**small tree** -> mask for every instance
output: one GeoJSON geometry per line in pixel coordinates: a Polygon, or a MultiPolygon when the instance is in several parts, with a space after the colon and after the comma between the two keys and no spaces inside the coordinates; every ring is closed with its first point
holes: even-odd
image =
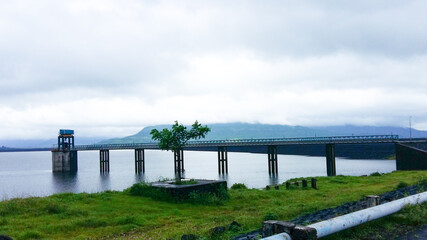
{"type": "Polygon", "coordinates": [[[166,129],[166,128],[161,131],[159,131],[156,129],[151,130],[150,134],[151,134],[153,140],[159,141],[159,148],[163,150],[172,150],[177,157],[179,162],[177,172],[178,170],[178,179],[180,182],[181,176],[181,170],[182,172],[180,161],[182,157],[180,153],[183,149],[187,142],[192,139],[198,139],[205,138],[206,134],[211,130],[207,126],[203,126],[196,121],[195,122],[189,131],[184,125],[178,123],[176,120],[174,125],[172,125],[172,129],[166,129]]]}

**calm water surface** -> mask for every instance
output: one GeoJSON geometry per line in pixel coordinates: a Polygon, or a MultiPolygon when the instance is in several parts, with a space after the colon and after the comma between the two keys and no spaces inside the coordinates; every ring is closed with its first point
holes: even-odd
{"type": "MultiPolygon", "coordinates": [[[[134,171],[134,150],[116,150],[110,152],[110,174],[99,174],[99,151],[82,151],[78,153],[78,160],[79,170],[76,174],[64,173],[51,173],[51,152],[24,152],[0,153],[0,200],[18,197],[43,196],[63,192],[97,192],[107,190],[122,190],[137,182],[144,181],[150,182],[165,178],[174,178],[173,161],[173,153],[164,151],[150,150],[145,150],[146,164],[146,174],[137,175],[134,171]]],[[[184,155],[185,161],[185,177],[190,178],[215,179],[227,179],[229,187],[235,183],[243,183],[252,188],[261,188],[268,184],[281,183],[291,178],[297,177],[326,176],[326,162],[325,157],[314,157],[287,155],[278,155],[279,175],[273,179],[268,175],[267,154],[239,153],[228,152],[229,166],[229,172],[227,176],[219,176],[217,172],[217,152],[207,152],[185,151],[184,155]]],[[[384,173],[396,170],[395,160],[351,160],[336,158],[337,174],[348,175],[363,175],[378,171],[384,173]]]]}

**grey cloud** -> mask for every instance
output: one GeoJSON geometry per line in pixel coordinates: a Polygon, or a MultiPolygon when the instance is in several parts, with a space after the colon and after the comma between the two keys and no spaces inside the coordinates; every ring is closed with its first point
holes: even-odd
{"type": "Polygon", "coordinates": [[[0,2],[0,113],[12,115],[9,120],[0,119],[0,126],[11,129],[20,127],[14,121],[30,126],[57,127],[58,123],[55,117],[46,115],[51,111],[70,118],[68,123],[78,122],[80,127],[101,126],[116,130],[120,125],[134,127],[139,124],[197,119],[225,121],[256,121],[276,123],[309,124],[315,120],[322,123],[400,123],[400,115],[418,114],[420,125],[427,126],[427,119],[422,103],[426,100],[427,31],[426,2],[418,0],[408,1],[309,1],[128,1],[124,3],[120,1],[29,1],[18,0],[0,2]],[[345,92],[335,114],[342,116],[333,118],[315,103],[329,100],[327,93],[339,94],[345,92]],[[365,92],[372,98],[372,109],[358,102],[357,95],[365,92]],[[304,94],[309,98],[314,96],[320,99],[302,103],[298,97],[304,94]],[[272,116],[266,105],[274,109],[284,109],[287,114],[276,112],[272,116]],[[122,110],[129,105],[144,112],[138,113],[122,110]],[[61,106],[72,108],[73,114],[64,113],[61,106]],[[384,103],[375,98],[375,93],[387,99],[384,103]],[[106,115],[109,119],[98,119],[99,115],[106,115]],[[29,120],[26,115],[39,116],[29,120]],[[302,109],[292,109],[293,104],[302,109]],[[115,112],[124,115],[115,117],[115,112]]]}

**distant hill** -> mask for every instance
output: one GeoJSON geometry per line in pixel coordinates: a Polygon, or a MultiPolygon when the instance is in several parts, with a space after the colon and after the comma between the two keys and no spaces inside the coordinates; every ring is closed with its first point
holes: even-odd
{"type": "MultiPolygon", "coordinates": [[[[352,125],[323,127],[308,127],[298,126],[278,125],[260,124],[238,123],[224,123],[222,124],[211,124],[207,125],[211,128],[211,132],[207,135],[206,140],[233,139],[269,138],[282,138],[309,137],[340,136],[363,135],[387,135],[394,134],[399,135],[400,138],[409,138],[409,128],[395,127],[354,126],[352,125]]],[[[122,138],[115,138],[102,141],[98,143],[105,144],[134,143],[147,142],[151,142],[151,135],[149,134],[152,129],[157,129],[170,128],[172,125],[157,125],[155,126],[149,126],[144,128],[139,132],[137,134],[122,138]]],[[[427,131],[423,131],[412,129],[412,137],[427,137],[427,131]]]]}

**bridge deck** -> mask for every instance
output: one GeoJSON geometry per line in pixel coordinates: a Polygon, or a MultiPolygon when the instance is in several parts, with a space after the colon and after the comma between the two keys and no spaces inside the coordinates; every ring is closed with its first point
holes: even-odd
{"type": "MultiPolygon", "coordinates": [[[[186,146],[186,148],[193,148],[193,149],[209,147],[221,147],[244,146],[268,146],[273,145],[277,146],[284,145],[324,144],[346,144],[391,143],[408,143],[427,142],[427,138],[413,138],[399,139],[398,135],[368,135],[366,136],[345,136],[323,137],[290,138],[255,139],[243,139],[221,140],[199,141],[189,141],[186,146]]],[[[73,148],[78,151],[101,150],[118,150],[141,149],[159,149],[157,142],[151,142],[149,143],[140,143],[118,144],[103,144],[81,145],[77,145],[73,148]]],[[[30,148],[26,149],[20,148],[0,148],[0,152],[13,152],[36,151],[50,151],[50,148],[30,148]]]]}
{"type": "MultiPolygon", "coordinates": [[[[185,148],[221,147],[238,146],[258,146],[281,145],[290,145],[313,144],[348,144],[371,143],[392,143],[399,140],[398,135],[371,135],[369,136],[347,136],[325,137],[292,138],[283,138],[261,139],[245,139],[223,140],[195,141],[189,141],[185,148]]],[[[155,141],[150,143],[140,143],[118,144],[105,144],[83,145],[76,145],[74,149],[79,151],[88,150],[95,150],[108,149],[112,150],[129,149],[159,149],[158,145],[155,141]]]]}

